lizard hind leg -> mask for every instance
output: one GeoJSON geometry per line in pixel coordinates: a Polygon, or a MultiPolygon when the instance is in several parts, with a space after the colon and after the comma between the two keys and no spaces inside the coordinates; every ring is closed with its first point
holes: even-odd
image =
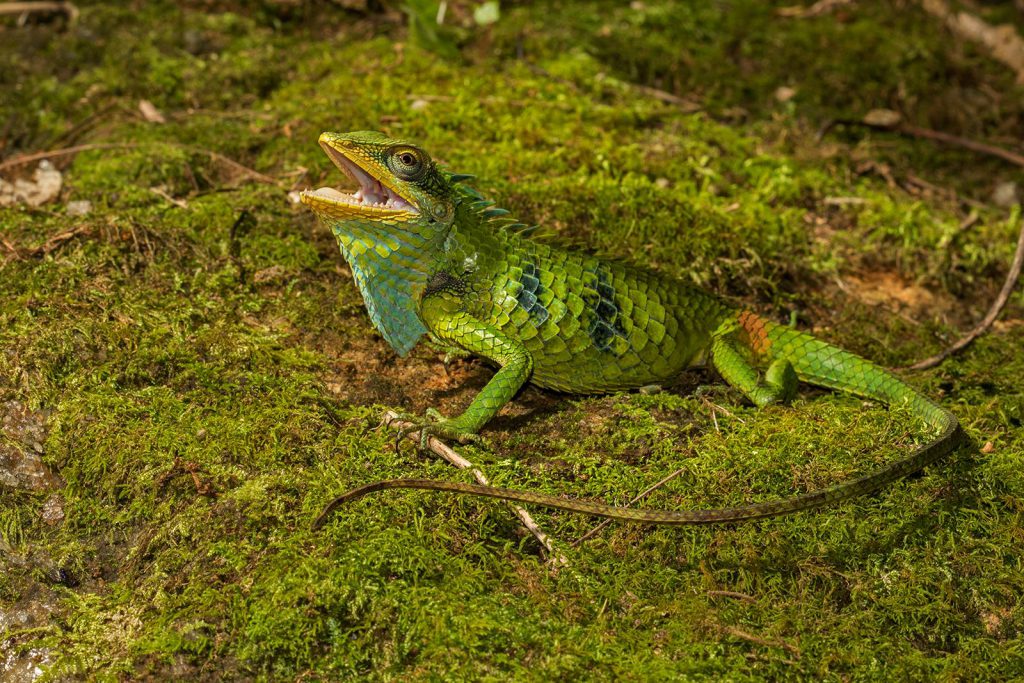
{"type": "Polygon", "coordinates": [[[780,358],[771,362],[762,378],[756,367],[750,362],[740,350],[737,340],[731,335],[716,337],[712,344],[711,354],[714,367],[730,385],[738,389],[756,405],[762,407],[777,403],[789,403],[795,395],[798,382],[797,375],[790,361],[780,358]]]}
{"type": "Polygon", "coordinates": [[[774,391],[775,398],[767,403],[777,402],[787,404],[795,398],[798,382],[796,371],[790,361],[781,358],[773,361],[765,371],[764,384],[774,391]]]}

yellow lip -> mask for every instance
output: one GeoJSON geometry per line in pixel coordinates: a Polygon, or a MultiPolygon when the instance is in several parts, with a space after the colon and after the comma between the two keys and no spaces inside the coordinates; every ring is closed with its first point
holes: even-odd
{"type": "Polygon", "coordinates": [[[352,180],[359,185],[359,189],[350,194],[328,187],[303,191],[300,195],[300,200],[318,214],[334,218],[365,218],[378,219],[402,217],[406,218],[419,214],[419,209],[414,199],[388,179],[390,172],[374,158],[341,135],[333,133],[322,133],[319,139],[319,143],[333,163],[352,180]]]}

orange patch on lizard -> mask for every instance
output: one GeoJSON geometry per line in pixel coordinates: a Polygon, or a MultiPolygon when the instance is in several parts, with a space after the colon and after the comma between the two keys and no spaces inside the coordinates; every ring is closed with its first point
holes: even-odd
{"type": "Polygon", "coordinates": [[[772,342],[768,337],[767,322],[752,312],[745,310],[738,313],[737,322],[741,330],[741,339],[755,354],[762,355],[766,354],[770,349],[772,342]]]}

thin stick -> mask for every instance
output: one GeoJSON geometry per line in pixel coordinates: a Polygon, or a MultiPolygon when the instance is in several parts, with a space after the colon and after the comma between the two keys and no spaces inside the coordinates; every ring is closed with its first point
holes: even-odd
{"type": "Polygon", "coordinates": [[[133,148],[139,146],[135,143],[94,143],[79,145],[58,149],[21,155],[16,156],[0,162],[0,171],[30,163],[35,161],[74,154],[83,151],[118,148],[133,148]]]}
{"type": "Polygon", "coordinates": [[[739,599],[747,602],[756,603],[756,598],[747,594],[735,591],[723,590],[709,590],[706,594],[710,597],[729,597],[739,599]]]}
{"type": "Polygon", "coordinates": [[[799,660],[801,652],[798,647],[781,640],[770,640],[749,633],[735,627],[724,625],[719,625],[719,628],[726,634],[764,646],[775,647],[782,648],[790,652],[799,660]]]}
{"type": "MultiPolygon", "coordinates": [[[[989,329],[1006,304],[1018,281],[1024,261],[1024,224],[1022,224],[1012,264],[999,294],[980,323],[949,347],[937,354],[906,367],[909,370],[920,370],[934,367],[950,356],[966,347],[989,329]]],[[[857,125],[880,130],[885,130],[925,139],[935,140],[999,158],[1024,168],[1024,156],[1008,150],[939,131],[901,124],[891,125],[874,124],[861,120],[839,120],[828,122],[818,134],[823,135],[835,124],[857,125]]]]}
{"type": "Polygon", "coordinates": [[[66,242],[80,235],[88,235],[92,233],[92,229],[87,225],[80,225],[52,235],[45,243],[32,248],[20,249],[5,238],[0,238],[0,241],[9,253],[5,260],[19,260],[27,256],[30,257],[43,256],[53,252],[66,242]]]}
{"type": "Polygon", "coordinates": [[[79,11],[73,3],[65,1],[27,1],[25,2],[8,2],[0,3],[0,15],[7,14],[19,14],[35,12],[51,12],[58,11],[63,12],[67,15],[69,22],[75,22],[79,15],[79,11]]]}
{"type": "MultiPolygon", "coordinates": [[[[633,498],[626,506],[631,507],[637,502],[645,497],[655,490],[680,474],[684,468],[680,468],[660,480],[633,498]]],[[[597,525],[589,531],[571,543],[571,546],[576,547],[582,543],[595,535],[610,524],[614,520],[606,519],[597,525]]]]}
{"type": "Polygon", "coordinates": [[[892,129],[893,131],[914,137],[933,140],[999,158],[1019,166],[1024,166],[1024,156],[1002,148],[940,131],[908,125],[900,125],[892,129]]]}
{"type": "Polygon", "coordinates": [[[176,199],[168,194],[167,192],[157,187],[150,187],[149,191],[176,206],[183,209],[187,209],[188,205],[185,201],[176,199]]]}
{"type": "Polygon", "coordinates": [[[887,124],[870,122],[864,120],[844,119],[827,120],[819,130],[816,137],[819,141],[832,129],[838,125],[859,126],[876,130],[891,132],[917,138],[932,140],[955,146],[1002,159],[1010,163],[1024,167],[1024,155],[996,146],[944,132],[900,123],[887,124]]]}
{"type": "MultiPolygon", "coordinates": [[[[459,469],[469,469],[478,483],[482,485],[490,485],[488,478],[477,467],[434,436],[429,436],[427,443],[431,451],[459,469]]],[[[548,535],[542,531],[530,514],[520,506],[512,504],[511,506],[523,524],[546,550],[549,555],[551,563],[557,567],[568,565],[568,560],[562,553],[555,549],[548,535]]],[[[413,426],[409,423],[401,420],[394,411],[387,411],[384,416],[384,421],[388,426],[397,430],[413,426]]],[[[420,438],[419,431],[407,433],[406,437],[418,443],[420,438]]]]}
{"type": "Polygon", "coordinates": [[[1019,234],[1014,258],[1001,291],[980,323],[953,344],[941,352],[911,365],[905,368],[911,370],[921,370],[936,366],[948,357],[966,347],[988,330],[1003,309],[1016,286],[1024,263],[1024,220],[1019,234]]]}
{"type": "MultiPolygon", "coordinates": [[[[141,147],[139,143],[93,143],[73,146],[65,148],[21,155],[0,162],[0,171],[13,167],[19,166],[39,160],[69,155],[84,151],[103,149],[131,149],[141,147]]],[[[259,172],[215,151],[195,146],[170,142],[162,142],[161,144],[197,152],[209,155],[214,160],[220,162],[257,181],[266,184],[277,185],[276,179],[259,172]]]]}

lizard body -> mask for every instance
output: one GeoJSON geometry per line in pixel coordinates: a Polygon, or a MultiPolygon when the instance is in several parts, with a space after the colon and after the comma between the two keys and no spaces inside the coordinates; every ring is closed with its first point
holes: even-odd
{"type": "Polygon", "coordinates": [[[465,442],[475,435],[528,380],[541,387],[576,393],[598,393],[631,389],[668,381],[686,368],[709,360],[724,379],[759,406],[791,400],[799,380],[891,404],[905,404],[936,433],[935,438],[908,455],[872,473],[829,488],[775,501],[717,510],[676,511],[623,508],[529,492],[462,483],[417,479],[396,479],[372,483],[344,494],[324,510],[317,525],[338,505],[379,489],[418,488],[494,497],[632,521],[673,524],[722,522],[773,516],[828,504],[869,492],[921,468],[953,450],[963,436],[956,417],[877,365],[790,327],[775,324],[697,288],[649,270],[532,239],[527,229],[463,183],[468,177],[445,171],[417,146],[370,131],[344,134],[324,133],[319,142],[333,162],[361,187],[351,195],[327,187],[302,193],[302,199],[334,232],[378,331],[403,356],[425,335],[444,349],[483,357],[499,367],[497,372],[461,415],[446,419],[433,410],[414,422],[424,444],[429,433],[465,442]]]}

